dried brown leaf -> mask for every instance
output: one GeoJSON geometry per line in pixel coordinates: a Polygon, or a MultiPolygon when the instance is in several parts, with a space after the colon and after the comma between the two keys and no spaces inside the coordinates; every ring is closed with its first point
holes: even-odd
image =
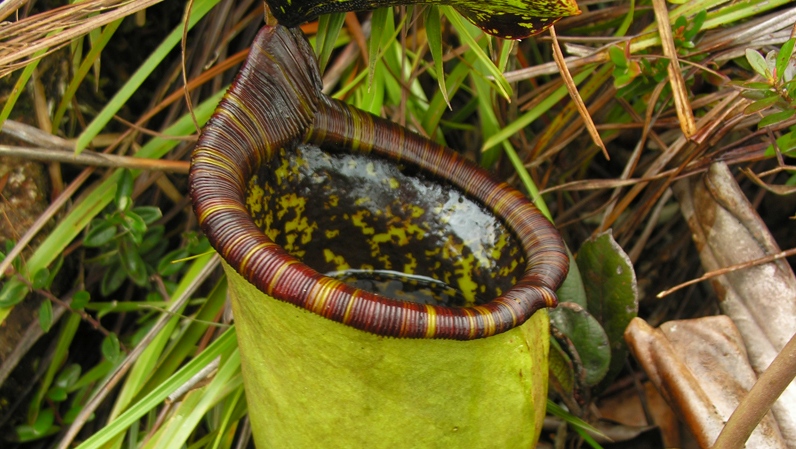
{"type": "MultiPolygon", "coordinates": [[[[730,319],[724,315],[664,323],[660,329],[653,329],[643,320],[636,317],[626,329],[625,338],[631,350],[650,378],[675,411],[688,426],[702,448],[710,448],[734,410],[756,381],[756,376],[748,361],[742,338],[730,319]]],[[[747,447],[762,448],[783,448],[787,447],[773,418],[769,412],[747,442],[747,447]]]]}
{"type": "MultiPolygon", "coordinates": [[[[778,254],[781,250],[760,218],[740,189],[726,164],[713,164],[703,177],[679,181],[672,186],[680,203],[682,213],[686,217],[706,271],[712,271],[778,254]]],[[[734,321],[744,339],[751,364],[758,374],[763,372],[796,332],[796,278],[786,260],[778,260],[713,278],[711,281],[719,297],[721,310],[734,321]]],[[[796,448],[796,385],[791,385],[772,408],[783,435],[791,448],[796,448]]]]}

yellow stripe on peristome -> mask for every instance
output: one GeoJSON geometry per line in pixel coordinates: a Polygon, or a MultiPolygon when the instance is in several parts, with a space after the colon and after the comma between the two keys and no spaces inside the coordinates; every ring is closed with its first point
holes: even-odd
{"type": "Polygon", "coordinates": [[[307,309],[317,314],[322,315],[326,305],[330,297],[332,292],[336,291],[335,286],[338,281],[331,278],[323,277],[317,281],[308,294],[308,300],[306,303],[307,309]]]}
{"type": "Polygon", "coordinates": [[[483,317],[484,325],[484,336],[490,336],[495,334],[496,330],[496,326],[495,321],[493,316],[488,309],[481,306],[474,306],[473,309],[476,313],[483,317]]]}
{"type": "Polygon", "coordinates": [[[342,323],[346,325],[350,323],[351,319],[351,313],[353,309],[355,303],[359,300],[358,295],[358,290],[353,292],[346,307],[344,314],[342,318],[342,323]]]}
{"type": "Polygon", "coordinates": [[[461,309],[465,314],[468,321],[468,330],[469,328],[468,337],[469,340],[475,339],[476,335],[476,315],[471,308],[463,308],[461,309]]]}
{"type": "MultiPolygon", "coordinates": [[[[257,252],[268,247],[279,246],[273,242],[263,242],[256,245],[249,250],[244,256],[241,260],[238,267],[241,272],[245,272],[249,261],[252,255],[257,252]]],[[[229,246],[234,247],[235,245],[231,242],[229,246]]]]}
{"type": "Polygon", "coordinates": [[[288,268],[297,263],[299,263],[298,260],[288,260],[284,261],[278,264],[276,271],[273,275],[268,285],[266,293],[272,297],[274,288],[281,276],[288,268]]]}
{"type": "Polygon", "coordinates": [[[437,317],[435,309],[432,305],[427,304],[425,305],[427,317],[427,327],[426,331],[425,338],[432,338],[435,336],[437,329],[437,317]]]}
{"type": "Polygon", "coordinates": [[[226,204],[220,204],[209,207],[207,209],[203,209],[201,214],[198,218],[200,224],[205,222],[210,215],[220,211],[237,210],[246,212],[245,207],[240,205],[236,203],[230,203],[226,204]]]}

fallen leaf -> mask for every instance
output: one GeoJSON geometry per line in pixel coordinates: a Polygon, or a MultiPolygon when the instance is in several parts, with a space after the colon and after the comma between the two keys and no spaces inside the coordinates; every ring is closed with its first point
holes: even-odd
{"type": "MultiPolygon", "coordinates": [[[[664,324],[658,329],[653,328],[640,318],[634,318],[624,335],[630,349],[649,377],[670,405],[691,430],[702,449],[710,448],[739,402],[754,384],[757,378],[748,361],[742,338],[731,319],[725,316],[714,316],[690,320],[673,321],[664,324]]],[[[768,412],[747,442],[747,448],[783,449],[787,447],[772,414],[768,412]]]]}
{"type": "MultiPolygon", "coordinates": [[[[776,254],[781,251],[767,228],[740,189],[726,164],[716,163],[711,166],[705,176],[678,181],[672,187],[680,203],[681,210],[688,222],[705,271],[711,271],[776,254]]],[[[712,278],[711,282],[718,295],[722,312],[732,319],[743,338],[751,365],[758,374],[763,372],[796,331],[796,278],[786,260],[778,260],[712,278]]],[[[796,448],[796,384],[791,384],[772,408],[782,433],[790,449],[796,448]]]]}

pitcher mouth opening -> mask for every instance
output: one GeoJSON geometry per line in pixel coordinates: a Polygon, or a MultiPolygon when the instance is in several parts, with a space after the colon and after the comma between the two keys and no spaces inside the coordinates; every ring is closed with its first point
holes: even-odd
{"type": "MultiPolygon", "coordinates": [[[[250,56],[205,129],[193,153],[190,180],[194,208],[203,230],[227,263],[263,293],[354,328],[381,335],[404,338],[439,338],[465,340],[492,336],[524,323],[538,309],[556,305],[555,291],[566,276],[569,261],[558,232],[522,194],[505,183],[494,182],[487,173],[458,154],[390,122],[331,99],[320,93],[320,78],[312,51],[299,31],[278,27],[265,27],[256,38],[250,56]],[[255,221],[269,219],[251,214],[257,207],[250,199],[252,180],[259,176],[261,167],[275,160],[279,151],[296,149],[300,144],[347,149],[351,153],[369,155],[408,165],[446,182],[491,212],[516,239],[524,264],[513,274],[516,280],[512,285],[490,287],[489,302],[461,307],[427,304],[390,298],[355,287],[308,266],[288,247],[288,240],[255,221]]],[[[392,264],[378,268],[392,270],[392,264]]]]}

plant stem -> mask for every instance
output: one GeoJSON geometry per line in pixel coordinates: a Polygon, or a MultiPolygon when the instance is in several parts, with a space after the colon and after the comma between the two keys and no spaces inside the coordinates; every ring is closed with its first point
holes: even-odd
{"type": "Polygon", "coordinates": [[[761,376],[730,417],[711,449],[730,449],[741,448],[772,405],[796,376],[796,334],[794,334],[786,345],[761,376]]]}

